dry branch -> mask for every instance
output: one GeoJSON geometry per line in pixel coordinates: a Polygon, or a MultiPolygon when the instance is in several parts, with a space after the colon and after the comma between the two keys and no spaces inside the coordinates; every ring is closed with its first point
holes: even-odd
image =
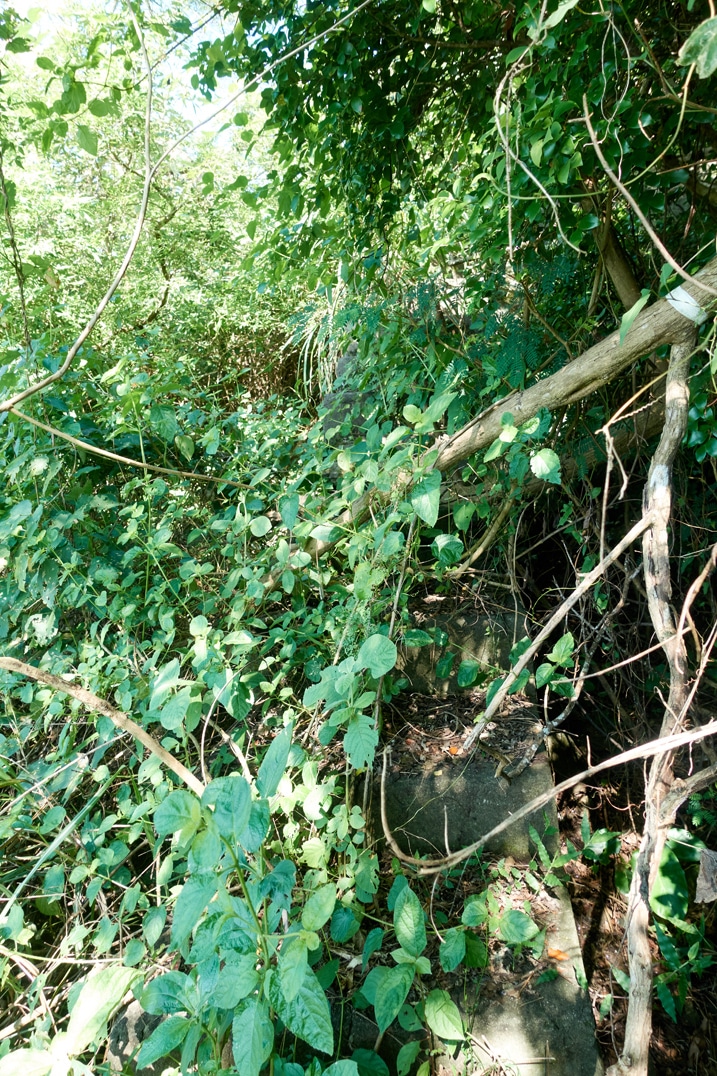
{"type": "Polygon", "coordinates": [[[192,791],[201,797],[204,791],[204,784],[191,773],[188,769],[161,746],[158,741],[136,723],[106,701],[88,690],[68,682],[54,675],[14,658],[0,657],[0,669],[20,674],[76,698],[91,712],[98,712],[109,718],[119,729],[132,735],[171,770],[192,791]]]}
{"type": "MultiPolygon", "coordinates": [[[[520,426],[544,408],[551,411],[573,404],[606,385],[627,368],[658,347],[683,341],[690,322],[665,298],[639,313],[621,345],[618,330],[555,373],[520,391],[503,398],[450,437],[440,438],[428,451],[437,452],[434,468],[447,474],[479,451],[488,448],[501,434],[503,415],[513,415],[513,425],[520,426]]],[[[333,522],[340,531],[360,524],[368,518],[371,499],[378,499],[378,492],[373,490],[358,499],[333,522]]],[[[713,258],[694,278],[711,289],[717,282],[717,258],[713,258]]],[[[339,538],[328,540],[310,540],[305,548],[314,560],[332,549],[339,538]]],[[[705,305],[704,289],[693,283],[683,286],[697,304],[705,305]]],[[[410,486],[411,476],[404,475],[398,480],[410,486]]]]}

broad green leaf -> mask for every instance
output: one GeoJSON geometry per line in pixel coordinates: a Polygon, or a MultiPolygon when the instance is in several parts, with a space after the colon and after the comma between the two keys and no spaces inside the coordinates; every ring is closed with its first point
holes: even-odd
{"type": "Polygon", "coordinates": [[[417,515],[430,527],[434,527],[438,517],[440,502],[441,472],[435,470],[430,472],[418,483],[414,486],[410,496],[410,502],[417,515]]]}
{"type": "Polygon", "coordinates": [[[465,931],[455,928],[450,928],[445,932],[443,941],[440,946],[439,953],[440,964],[444,971],[449,972],[453,971],[461,962],[465,956],[466,946],[465,940],[466,936],[465,931]]]}
{"type": "Polygon", "coordinates": [[[666,920],[681,923],[685,921],[689,902],[689,888],[684,870],[671,847],[667,845],[663,850],[657,874],[650,891],[650,907],[655,914],[666,920]]]}
{"type": "Polygon", "coordinates": [[[533,473],[539,478],[549,483],[559,485],[561,482],[561,471],[560,460],[557,454],[551,449],[547,448],[543,448],[532,455],[530,461],[530,466],[533,473]]]}
{"type": "Polygon", "coordinates": [[[579,0],[561,0],[556,10],[549,15],[542,24],[542,29],[547,30],[553,28],[563,21],[568,12],[578,5],[579,0]]]}
{"type": "Polygon", "coordinates": [[[425,1002],[425,1010],[426,1020],[432,1031],[442,1039],[448,1041],[461,1041],[464,1037],[464,1029],[459,1010],[446,990],[434,989],[427,996],[425,1002]]]}
{"type": "Polygon", "coordinates": [[[407,885],[399,894],[394,909],[394,927],[397,939],[402,948],[413,957],[418,957],[426,947],[427,942],[423,910],[417,897],[407,885]]]}
{"type": "Polygon", "coordinates": [[[699,78],[706,78],[712,75],[717,69],[717,17],[712,16],[695,28],[681,48],[678,55],[678,64],[687,65],[695,64],[699,78]]]}
{"type": "Polygon", "coordinates": [[[13,1050],[0,1059],[0,1076],[44,1076],[51,1071],[57,1062],[56,1057],[48,1050],[42,1050],[34,1048],[13,1050]]]}
{"type": "Polygon", "coordinates": [[[328,922],[335,908],[337,892],[335,883],[329,883],[320,887],[311,894],[306,902],[302,911],[301,922],[305,930],[318,931],[328,922]]]}
{"type": "Polygon", "coordinates": [[[150,981],[144,988],[140,996],[140,1004],[145,1011],[154,1015],[165,1015],[184,1011],[187,1007],[187,998],[185,990],[189,981],[187,974],[177,971],[170,971],[150,981]]]}
{"type": "Polygon", "coordinates": [[[101,118],[108,115],[115,110],[115,107],[111,101],[95,98],[88,103],[88,110],[94,117],[101,118]]]}
{"type": "Polygon", "coordinates": [[[97,156],[98,148],[98,139],[97,134],[84,124],[78,124],[77,133],[77,141],[81,149],[93,156],[97,156]]]}
{"type": "Polygon", "coordinates": [[[549,661],[553,662],[558,665],[566,666],[571,663],[574,650],[574,638],[571,632],[566,632],[558,641],[547,656],[549,661]]]}
{"type": "Polygon", "coordinates": [[[287,764],[290,750],[293,731],[293,721],[274,737],[263,759],[256,778],[256,787],[263,797],[270,798],[275,795],[287,764]]]}
{"type": "Polygon", "coordinates": [[[146,941],[149,947],[153,948],[159,940],[166,922],[167,909],[165,905],[161,904],[148,910],[144,916],[142,924],[142,930],[146,941]]]}
{"type": "Polygon", "coordinates": [[[180,677],[180,664],[178,659],[173,659],[158,670],[153,681],[152,692],[148,708],[152,711],[158,708],[166,696],[172,689],[178,685],[180,677]]]}
{"type": "Polygon", "coordinates": [[[420,629],[409,629],[404,633],[403,642],[406,647],[420,647],[433,644],[433,637],[428,633],[420,629]]]}
{"type": "Polygon", "coordinates": [[[323,1076],[358,1076],[358,1067],[355,1061],[349,1059],[345,1059],[340,1061],[335,1062],[323,1070],[323,1076]]]}
{"type": "Polygon", "coordinates": [[[229,953],[224,966],[220,969],[212,995],[212,1002],[219,1008],[228,1009],[234,1009],[240,1001],[249,996],[254,990],[258,981],[258,974],[256,970],[256,953],[229,953]]]}
{"type": "Polygon", "coordinates": [[[640,312],[649,300],[651,294],[649,290],[643,289],[641,293],[641,298],[622,316],[619,334],[619,344],[622,345],[629,330],[640,312]]]}
{"type": "Polygon", "coordinates": [[[172,945],[176,948],[180,948],[190,935],[216,891],[217,885],[217,877],[213,874],[190,876],[180,892],[175,904],[171,934],[172,945]]]}
{"type": "Polygon", "coordinates": [[[516,909],[508,909],[501,917],[498,924],[498,934],[508,945],[521,945],[527,943],[539,933],[539,929],[537,925],[527,914],[516,909]]]}
{"type": "Polygon", "coordinates": [[[414,979],[413,967],[404,963],[392,968],[381,966],[374,968],[367,977],[362,988],[362,992],[374,1006],[376,1020],[381,1032],[385,1031],[398,1014],[405,1001],[414,979]]]}
{"type": "Polygon", "coordinates": [[[335,910],[331,918],[331,922],[330,931],[332,939],[342,945],[357,933],[361,925],[352,908],[340,904],[335,910]]]}
{"type": "Polygon", "coordinates": [[[300,935],[284,942],[280,951],[277,967],[282,993],[287,1002],[293,1002],[300,990],[308,969],[308,951],[306,939],[300,935]]]}
{"type": "Polygon", "coordinates": [[[256,537],[264,537],[271,529],[271,522],[265,515],[261,515],[252,519],[250,523],[250,532],[256,537]]]}
{"type": "Polygon", "coordinates": [[[471,927],[481,926],[485,922],[488,917],[488,912],[486,904],[487,897],[487,893],[483,893],[479,895],[468,899],[465,904],[461,919],[462,923],[466,926],[471,927]]]}
{"type": "Polygon", "coordinates": [[[24,500],[14,504],[10,511],[0,522],[0,541],[5,541],[8,537],[12,536],[19,525],[33,513],[33,504],[28,500],[24,500]]]}
{"type": "Polygon", "coordinates": [[[397,657],[397,650],[393,641],[383,634],[375,633],[365,640],[358,653],[356,660],[356,670],[368,669],[374,678],[378,679],[394,668],[397,657]]]}
{"type": "Polygon", "coordinates": [[[431,550],[438,561],[444,565],[452,565],[457,563],[460,559],[464,550],[463,542],[456,534],[440,534],[434,540],[431,546],[431,550]]]}
{"type": "Polygon", "coordinates": [[[223,839],[238,843],[249,820],[251,808],[251,797],[249,785],[243,776],[236,774],[216,779],[207,786],[202,797],[202,805],[207,806],[214,806],[214,821],[223,839]]]}
{"type": "Polygon", "coordinates": [[[407,404],[403,409],[403,417],[412,425],[420,421],[423,413],[421,409],[412,404],[407,404]]]}
{"type": "Polygon", "coordinates": [[[422,6],[428,13],[433,14],[436,12],[437,4],[437,0],[422,0],[422,6]]]}
{"type": "Polygon", "coordinates": [[[174,408],[168,405],[155,405],[150,408],[149,417],[150,425],[160,438],[168,444],[172,444],[176,436],[181,432],[178,425],[175,413],[174,408]]]}
{"type": "Polygon", "coordinates": [[[64,1046],[69,1055],[79,1055],[96,1043],[104,1032],[108,1021],[120,1004],[124,996],[141,976],[141,972],[135,969],[118,965],[110,965],[94,969],[88,975],[73,1006],[67,1029],[67,1035],[64,1046]]]}
{"type": "Polygon", "coordinates": [[[407,1076],[411,1069],[422,1048],[422,1043],[418,1040],[412,1040],[404,1044],[399,1051],[396,1062],[397,1070],[397,1076],[407,1076]]]}
{"type": "Polygon", "coordinates": [[[384,930],[380,928],[373,928],[366,937],[364,944],[362,955],[362,968],[365,970],[371,955],[381,949],[384,938],[384,930]]]}
{"type": "Polygon", "coordinates": [[[157,807],[154,814],[154,824],[158,835],[165,836],[169,834],[180,833],[180,842],[183,844],[191,838],[197,830],[201,821],[201,808],[196,796],[183,789],[177,789],[170,793],[157,807]]]}
{"type": "Polygon", "coordinates": [[[372,766],[379,736],[373,717],[364,714],[360,714],[349,721],[344,738],[344,749],[352,767],[357,770],[372,766]]]}
{"type": "Polygon", "coordinates": [[[194,442],[191,437],[180,434],[177,434],[175,438],[175,444],[181,454],[185,460],[190,461],[194,453],[194,442]]]}
{"type": "Polygon", "coordinates": [[[295,998],[290,1001],[284,997],[278,973],[274,972],[269,977],[269,999],[278,1016],[289,1030],[308,1044],[314,1050],[332,1055],[334,1044],[333,1028],[327,999],[312,969],[308,968],[301,987],[295,998]]]}
{"type": "Polygon", "coordinates": [[[183,1042],[192,1025],[192,1021],[185,1016],[173,1015],[162,1021],[142,1044],[134,1062],[138,1069],[146,1068],[162,1058],[167,1056],[183,1042]]]}
{"type": "Polygon", "coordinates": [[[158,714],[159,720],[162,726],[169,731],[175,731],[182,727],[191,702],[192,688],[187,686],[169,698],[164,704],[158,714]]]}
{"type": "Polygon", "coordinates": [[[552,677],[555,672],[555,666],[549,662],[544,662],[536,669],[535,678],[536,689],[540,689],[551,681],[552,677]]]}
{"type": "Polygon", "coordinates": [[[480,664],[473,659],[467,659],[460,662],[457,674],[457,683],[459,687],[469,687],[475,682],[481,670],[480,664]]]}
{"type": "Polygon", "coordinates": [[[352,1056],[352,1062],[357,1065],[358,1072],[358,1076],[390,1076],[390,1071],[388,1066],[384,1060],[373,1050],[364,1048],[354,1049],[352,1056]]]}

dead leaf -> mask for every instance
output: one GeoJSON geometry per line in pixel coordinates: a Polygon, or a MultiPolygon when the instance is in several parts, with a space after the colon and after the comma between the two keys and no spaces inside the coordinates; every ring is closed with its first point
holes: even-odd
{"type": "Polygon", "coordinates": [[[549,958],[559,961],[570,960],[569,955],[559,949],[555,948],[547,948],[547,954],[549,958]]]}

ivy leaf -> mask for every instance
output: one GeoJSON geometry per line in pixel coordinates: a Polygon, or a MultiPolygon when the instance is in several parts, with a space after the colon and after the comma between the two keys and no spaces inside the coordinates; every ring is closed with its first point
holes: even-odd
{"type": "Polygon", "coordinates": [[[713,74],[717,67],[717,17],[713,17],[701,23],[691,34],[680,50],[678,56],[678,63],[682,65],[690,65],[694,63],[699,77],[706,78],[713,74]]]}
{"type": "Polygon", "coordinates": [[[437,521],[440,501],[441,472],[435,470],[430,472],[418,483],[414,486],[410,496],[410,502],[415,512],[429,527],[433,527],[437,521]]]}

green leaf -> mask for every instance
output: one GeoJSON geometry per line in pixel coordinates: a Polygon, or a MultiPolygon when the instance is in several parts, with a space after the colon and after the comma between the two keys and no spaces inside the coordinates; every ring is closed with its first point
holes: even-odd
{"type": "Polygon", "coordinates": [[[185,992],[189,980],[187,975],[178,971],[170,971],[150,981],[144,988],[140,996],[140,1004],[145,1011],[153,1015],[165,1015],[184,1011],[187,1007],[187,996],[185,992]]]}
{"type": "Polygon", "coordinates": [[[398,896],[394,910],[394,927],[397,939],[402,948],[413,957],[418,957],[426,947],[427,942],[423,910],[417,897],[407,885],[398,896]]]}
{"type": "Polygon", "coordinates": [[[477,896],[471,897],[465,904],[461,920],[463,924],[469,927],[475,927],[480,926],[485,922],[488,917],[488,912],[486,904],[487,898],[487,894],[485,892],[477,896]]]}
{"type": "Polygon", "coordinates": [[[384,930],[380,928],[373,928],[366,937],[364,944],[362,955],[362,969],[365,970],[371,955],[381,949],[384,938],[384,930]]]}
{"type": "Polygon", "coordinates": [[[333,1029],[328,1001],[313,971],[308,968],[300,989],[295,998],[290,1001],[283,995],[279,977],[274,971],[269,978],[269,999],[277,1015],[291,1032],[309,1044],[312,1049],[327,1054],[332,1054],[334,1045],[333,1029]]]}
{"type": "Polygon", "coordinates": [[[344,749],[352,767],[358,770],[370,767],[373,763],[376,748],[378,744],[379,735],[373,719],[366,714],[360,714],[349,721],[344,738],[344,749]]]}
{"type": "Polygon", "coordinates": [[[463,543],[457,535],[453,534],[440,534],[434,540],[431,546],[431,550],[438,561],[444,565],[451,565],[457,563],[460,559],[463,553],[464,548],[463,543]]]}
{"type": "Polygon", "coordinates": [[[571,632],[566,632],[558,641],[547,656],[550,661],[558,665],[567,666],[571,663],[574,650],[574,638],[571,632]]]}
{"type": "Polygon", "coordinates": [[[406,999],[414,979],[414,971],[411,965],[401,964],[393,968],[382,966],[374,968],[367,977],[361,991],[374,1006],[376,1020],[380,1031],[384,1032],[397,1016],[406,999]]]}
{"type": "Polygon", "coordinates": [[[678,64],[687,65],[695,64],[698,76],[703,79],[711,76],[717,68],[717,17],[710,17],[694,29],[680,50],[678,56],[678,64]]]}
{"type": "Polygon", "coordinates": [[[19,525],[32,514],[33,510],[32,502],[28,500],[23,500],[15,504],[5,518],[0,521],[0,541],[4,541],[8,538],[12,536],[19,525]]]}
{"type": "Polygon", "coordinates": [[[422,0],[422,6],[428,13],[433,14],[436,12],[437,4],[437,0],[422,0]]]}
{"type": "Polygon", "coordinates": [[[167,1056],[183,1042],[192,1024],[191,1020],[184,1016],[174,1015],[162,1021],[142,1044],[134,1062],[138,1069],[146,1068],[162,1058],[167,1056]]]}
{"type": "Polygon", "coordinates": [[[273,739],[263,759],[256,778],[256,787],[263,797],[270,798],[275,795],[287,764],[290,750],[293,731],[293,721],[280,732],[273,739]]]}
{"type": "Polygon", "coordinates": [[[411,491],[410,502],[415,512],[429,527],[433,527],[437,521],[440,503],[441,472],[435,470],[428,473],[411,491]]]}
{"type": "Polygon", "coordinates": [[[361,1048],[353,1051],[352,1060],[357,1066],[359,1076],[390,1076],[390,1072],[387,1064],[375,1051],[370,1049],[361,1048]]]}
{"type": "Polygon", "coordinates": [[[397,1076],[407,1076],[423,1046],[419,1040],[414,1040],[405,1043],[399,1051],[396,1062],[397,1070],[397,1076]]]}
{"type": "Polygon", "coordinates": [[[92,970],[85,980],[73,1006],[67,1029],[64,1048],[69,1055],[77,1055],[83,1053],[91,1046],[96,1044],[104,1032],[108,1021],[119,1006],[124,996],[141,976],[141,972],[121,965],[109,965],[92,970]]]}
{"type": "Polygon", "coordinates": [[[360,927],[360,921],[356,916],[351,907],[347,907],[339,904],[332,915],[331,922],[330,931],[332,939],[342,945],[357,933],[360,927]]]}
{"type": "Polygon", "coordinates": [[[465,931],[455,928],[451,928],[445,932],[443,941],[440,946],[439,953],[440,964],[444,971],[449,972],[453,971],[461,962],[465,956],[466,946],[466,936],[465,931]]]}
{"type": "Polygon", "coordinates": [[[259,997],[251,997],[245,1001],[234,1017],[232,1024],[232,1041],[234,1060],[240,1076],[257,1076],[271,1054],[274,1040],[274,1029],[267,1001],[259,997]]]}
{"type": "Polygon", "coordinates": [[[264,537],[271,529],[271,523],[267,516],[261,515],[260,516],[253,518],[250,523],[250,532],[256,537],[264,537]]]}
{"type": "Polygon", "coordinates": [[[57,1057],[48,1050],[42,1050],[33,1048],[12,1050],[0,1059],[0,1076],[46,1076],[58,1063],[57,1057]]]}
{"type": "Polygon", "coordinates": [[[356,670],[368,669],[374,678],[378,679],[394,668],[397,658],[397,650],[395,644],[387,636],[377,633],[364,640],[356,659],[356,670]]]}
{"type": "Polygon", "coordinates": [[[301,921],[304,929],[312,931],[319,931],[330,918],[335,908],[337,892],[335,883],[329,883],[320,887],[311,894],[306,902],[302,911],[301,921]]]}
{"type": "Polygon", "coordinates": [[[172,792],[159,804],[154,813],[154,824],[158,835],[163,836],[169,834],[180,833],[180,843],[184,844],[196,833],[201,821],[201,809],[196,796],[182,789],[177,789],[172,792]]]}
{"type": "Polygon", "coordinates": [[[501,917],[498,924],[498,934],[508,945],[521,945],[527,943],[539,933],[539,929],[535,922],[525,913],[515,909],[508,909],[501,917]]]}
{"type": "Polygon", "coordinates": [[[88,109],[91,114],[97,118],[101,118],[110,114],[114,109],[113,103],[110,101],[99,99],[93,99],[88,104],[88,109]]]}
{"type": "Polygon", "coordinates": [[[249,785],[243,776],[235,774],[216,779],[207,786],[202,797],[202,805],[207,806],[214,806],[214,820],[221,836],[227,841],[238,843],[248,823],[251,810],[251,797],[249,785]]]}
{"type": "Polygon", "coordinates": [[[473,659],[467,659],[460,662],[457,674],[457,682],[458,686],[463,688],[471,686],[476,680],[480,672],[481,668],[480,664],[473,659]]]}
{"type": "Polygon", "coordinates": [[[434,989],[427,996],[425,1002],[425,1014],[427,1022],[432,1031],[442,1039],[449,1041],[461,1041],[464,1037],[464,1032],[462,1020],[458,1009],[446,990],[434,989]]]}
{"type": "Polygon", "coordinates": [[[433,637],[428,633],[420,629],[409,629],[404,633],[403,642],[406,647],[420,647],[433,644],[433,637]]]}
{"type": "Polygon", "coordinates": [[[180,664],[178,659],[173,659],[158,670],[153,681],[153,687],[148,708],[152,711],[158,708],[166,696],[174,687],[178,685],[180,677],[180,664]]]}
{"type": "Polygon", "coordinates": [[[649,300],[651,295],[650,291],[646,289],[642,289],[641,298],[622,316],[619,334],[619,344],[622,345],[629,330],[640,312],[649,300]]]}
{"type": "Polygon", "coordinates": [[[670,846],[666,845],[663,850],[657,874],[651,888],[649,901],[652,911],[662,918],[679,924],[685,921],[689,902],[689,889],[684,869],[670,846]]]}
{"type": "Polygon", "coordinates": [[[249,996],[254,990],[258,982],[258,974],[255,968],[257,956],[253,953],[228,953],[225,965],[220,969],[212,995],[212,1002],[219,1008],[228,1009],[235,1009],[240,1001],[249,996]]]}
{"type": "Polygon", "coordinates": [[[180,948],[189,936],[212,898],[216,894],[217,882],[216,875],[195,875],[188,878],[179,894],[175,904],[171,935],[172,945],[176,948],[180,948]]]}
{"type": "Polygon", "coordinates": [[[540,689],[551,681],[552,677],[555,672],[555,666],[548,662],[544,662],[536,669],[535,678],[536,689],[540,689]]]}
{"type": "Polygon", "coordinates": [[[358,1067],[355,1061],[349,1059],[345,1059],[333,1063],[323,1071],[323,1076],[358,1076],[358,1067]]]}
{"type": "Polygon", "coordinates": [[[155,405],[150,408],[149,417],[150,425],[156,434],[164,441],[168,444],[173,443],[176,436],[181,432],[178,425],[175,413],[174,408],[168,405],[155,405]]]}
{"type": "Polygon", "coordinates": [[[294,527],[298,516],[300,502],[298,493],[294,492],[280,497],[278,503],[279,510],[282,522],[287,529],[291,531],[294,527]]]}
{"type": "Polygon", "coordinates": [[[191,437],[180,434],[175,435],[175,445],[185,460],[190,461],[194,453],[194,442],[191,437]]]}
{"type": "Polygon", "coordinates": [[[174,731],[182,728],[191,700],[192,687],[184,687],[167,701],[159,712],[158,717],[162,726],[169,731],[174,731]]]}
{"type": "Polygon", "coordinates": [[[531,456],[530,465],[532,472],[539,478],[552,484],[561,485],[561,473],[560,460],[558,456],[552,449],[545,448],[538,451],[531,456]]]}
{"type": "Polygon", "coordinates": [[[96,156],[98,151],[98,141],[97,134],[84,124],[78,124],[77,133],[77,141],[81,149],[93,156],[96,156]]]}
{"type": "Polygon", "coordinates": [[[308,968],[308,949],[306,939],[300,935],[284,942],[280,951],[277,968],[283,995],[287,1002],[293,1001],[299,993],[308,968]]]}
{"type": "Polygon", "coordinates": [[[547,30],[553,28],[563,21],[568,12],[578,5],[579,0],[561,0],[555,11],[548,16],[542,24],[542,29],[547,30]]]}

